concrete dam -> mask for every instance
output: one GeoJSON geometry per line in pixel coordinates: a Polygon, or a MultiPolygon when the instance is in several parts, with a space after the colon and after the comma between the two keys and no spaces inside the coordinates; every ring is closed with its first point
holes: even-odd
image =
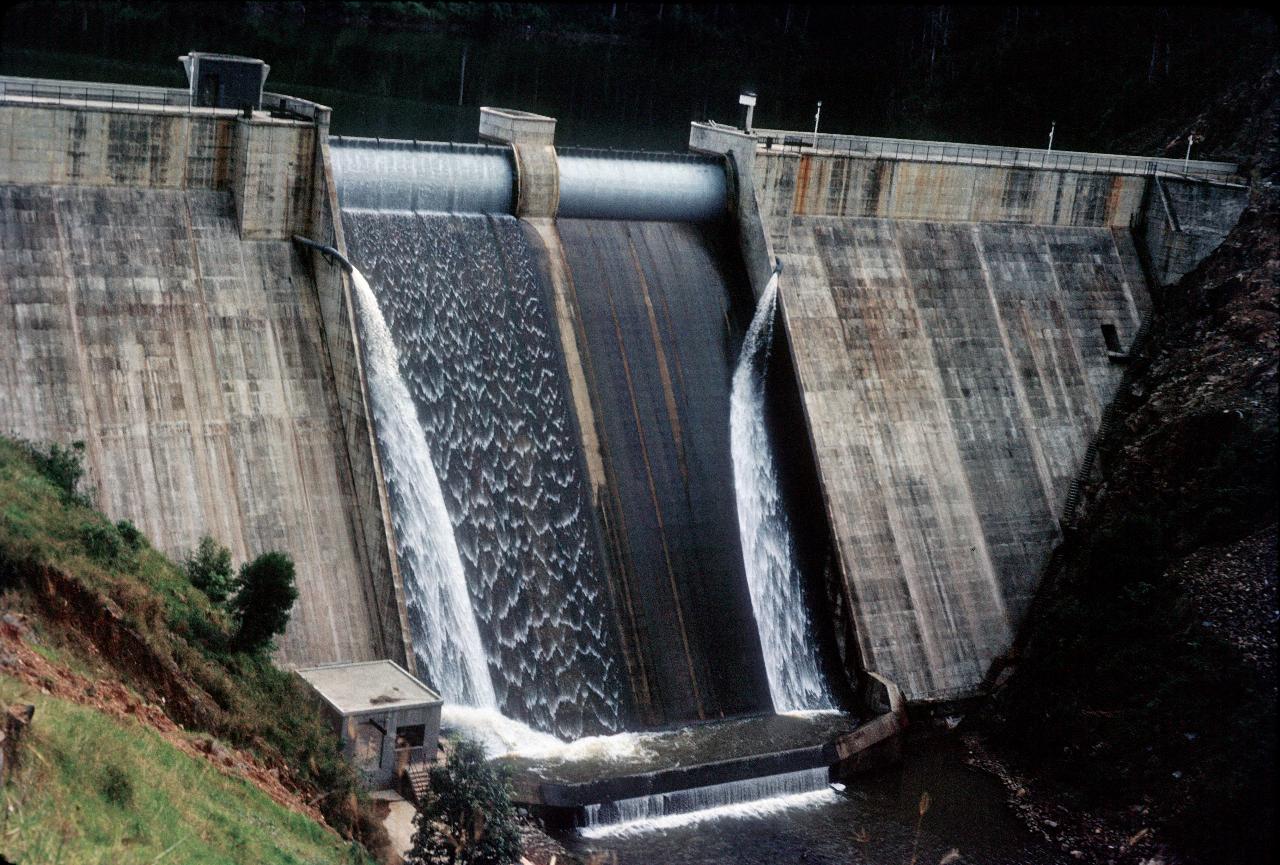
{"type": "Polygon", "coordinates": [[[388,657],[406,664],[453,702],[565,739],[710,722],[748,725],[758,751],[718,756],[714,773],[636,762],[624,781],[534,776],[526,802],[654,814],[654,796],[774,778],[764,789],[791,789],[898,729],[857,725],[902,706],[971,695],[1012,640],[1060,531],[1071,488],[1144,322],[1153,286],[1179,278],[1223,238],[1244,205],[1234,165],[693,125],[687,155],[558,148],[551,117],[484,108],[478,145],[329,137],[326,107],[268,92],[255,111],[196,105],[187,91],[0,78],[0,432],[36,440],[85,441],[88,477],[103,511],[136,522],[165,551],[178,555],[210,533],[243,560],[271,548],[294,556],[300,597],[277,657],[291,666],[388,657]],[[850,720],[807,727],[775,709],[843,708],[850,720]]]}

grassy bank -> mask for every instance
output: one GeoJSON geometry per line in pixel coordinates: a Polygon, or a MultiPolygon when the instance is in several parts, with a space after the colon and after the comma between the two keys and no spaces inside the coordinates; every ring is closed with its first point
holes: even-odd
{"type": "Polygon", "coordinates": [[[274,802],[252,784],[224,775],[208,761],[190,756],[141,723],[117,719],[87,707],[49,696],[0,674],[0,702],[34,704],[33,732],[23,741],[23,766],[0,794],[4,813],[0,848],[10,860],[23,863],[167,863],[196,865],[360,862],[359,854],[329,829],[274,802]]]}
{"type": "MultiPolygon", "coordinates": [[[[340,853],[339,835],[379,850],[386,836],[337,748],[337,740],[295,676],[276,668],[266,654],[233,651],[229,615],[190,583],[183,568],[158,551],[128,522],[113,522],[94,509],[75,484],[78,464],[74,451],[37,448],[0,437],[0,610],[25,615],[32,649],[47,660],[92,682],[120,683],[183,729],[205,733],[231,748],[243,750],[336,831],[325,855],[303,860],[241,857],[229,861],[343,861],[362,852],[340,853]]],[[[83,801],[76,801],[78,770],[90,778],[98,771],[96,747],[76,747],[72,735],[100,734],[107,745],[129,736],[112,734],[103,726],[56,732],[50,728],[79,709],[51,704],[47,713],[37,711],[35,732],[59,753],[85,755],[66,766],[65,794],[72,807],[97,810],[91,784],[79,783],[83,801]]],[[[222,785],[176,795],[224,800],[222,836],[228,850],[263,829],[255,809],[247,809],[222,785]]],[[[285,849],[304,849],[329,831],[313,821],[308,829],[289,837],[285,849]]],[[[41,828],[54,831],[67,812],[27,807],[28,819],[51,821],[41,828]]],[[[30,780],[51,779],[49,791],[59,791],[63,769],[47,764],[30,780]]],[[[151,756],[120,751],[121,766],[137,756],[142,777],[150,773],[145,759],[162,759],[158,750],[151,756]]],[[[115,827],[122,845],[136,816],[121,814],[115,827]]],[[[4,835],[0,849],[7,851],[14,840],[4,835]]],[[[21,789],[14,795],[38,795],[21,789]]]]}

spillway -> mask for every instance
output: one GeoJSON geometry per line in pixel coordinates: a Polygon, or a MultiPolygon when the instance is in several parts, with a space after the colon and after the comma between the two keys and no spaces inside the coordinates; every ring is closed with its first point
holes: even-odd
{"type": "Polygon", "coordinates": [[[499,709],[535,727],[566,737],[769,710],[773,707],[744,570],[729,433],[732,376],[750,319],[751,301],[727,224],[728,181],[720,159],[564,149],[556,155],[557,220],[548,231],[515,221],[525,160],[503,147],[335,139],[332,152],[349,255],[368,274],[401,355],[401,365],[437,470],[471,592],[499,709]]]}
{"type": "Polygon", "coordinates": [[[401,356],[401,367],[440,480],[482,635],[498,707],[511,716],[558,735],[574,737],[618,729],[624,703],[600,554],[584,487],[576,430],[563,393],[564,374],[542,285],[519,226],[513,217],[346,210],[343,222],[351,255],[368,274],[401,356]]]}
{"type": "Polygon", "coordinates": [[[625,630],[633,649],[649,723],[660,723],[770,710],[771,701],[743,567],[729,439],[731,377],[749,321],[750,300],[728,233],[718,226],[668,222],[560,219],[557,224],[566,270],[581,329],[583,361],[594,405],[607,482],[600,504],[625,630]]]}
{"type": "MultiPolygon", "coordinates": [[[[398,210],[456,214],[515,214],[517,210],[519,168],[510,148],[488,144],[462,144],[333,137],[333,163],[341,184],[342,209],[398,210]]],[[[725,217],[729,185],[720,159],[688,155],[564,148],[557,154],[557,215],[562,218],[652,220],[707,222],[725,217]]]]}
{"type": "Polygon", "coordinates": [[[835,799],[835,793],[829,788],[829,770],[825,767],[640,797],[636,797],[587,806],[584,810],[584,837],[604,837],[621,833],[651,831],[736,815],[757,817],[792,807],[801,807],[835,799]]]}

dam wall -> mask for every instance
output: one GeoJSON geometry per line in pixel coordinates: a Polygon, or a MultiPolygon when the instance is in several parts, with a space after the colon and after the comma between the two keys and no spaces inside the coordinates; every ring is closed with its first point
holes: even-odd
{"type": "MultiPolygon", "coordinates": [[[[278,657],[289,665],[405,656],[400,608],[382,537],[367,528],[383,522],[371,503],[367,428],[361,455],[358,417],[335,386],[335,368],[350,378],[356,353],[326,321],[343,319],[323,297],[333,291],[327,269],[296,250],[288,238],[297,231],[330,234],[316,192],[328,110],[308,104],[311,115],[196,108],[181,103],[186,91],[79,86],[72,83],[3,79],[0,90],[0,431],[36,441],[85,441],[88,484],[98,505],[113,518],[133,520],[164,551],[178,558],[207,533],[230,548],[236,563],[273,548],[288,552],[296,562],[299,596],[288,631],[278,642],[278,657]]],[[[281,96],[263,103],[279,110],[281,96]]]]}
{"type": "Polygon", "coordinates": [[[1145,249],[1155,184],[1179,190],[1166,196],[1199,215],[1201,244],[1186,262],[1227,232],[1244,199],[1228,165],[1191,163],[1204,177],[1171,176],[1184,162],[1084,154],[1050,154],[956,145],[761,131],[757,136],[694,123],[690,146],[746,159],[746,139],[753,139],[750,182],[760,213],[759,234],[742,245],[768,248],[784,262],[780,306],[842,576],[841,585],[864,667],[899,683],[909,700],[940,700],[973,694],[995,658],[1009,647],[1059,532],[1058,515],[1150,302],[1142,258],[1160,259],[1145,249]]]}

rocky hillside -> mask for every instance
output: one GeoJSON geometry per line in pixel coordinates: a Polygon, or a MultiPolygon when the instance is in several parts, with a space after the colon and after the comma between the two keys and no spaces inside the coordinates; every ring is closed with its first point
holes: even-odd
{"type": "Polygon", "coordinates": [[[1024,640],[995,691],[986,740],[1000,758],[1023,810],[1037,826],[1079,857],[1121,862],[1258,863],[1274,861],[1277,599],[1277,281],[1280,276],[1280,196],[1276,139],[1280,73],[1273,69],[1223,98],[1194,122],[1212,156],[1242,161],[1254,184],[1249,207],[1220,248],[1178,283],[1155,290],[1151,335],[1135,358],[1130,385],[1117,396],[1113,429],[1103,439],[1079,509],[1024,630],[1024,640]]]}

